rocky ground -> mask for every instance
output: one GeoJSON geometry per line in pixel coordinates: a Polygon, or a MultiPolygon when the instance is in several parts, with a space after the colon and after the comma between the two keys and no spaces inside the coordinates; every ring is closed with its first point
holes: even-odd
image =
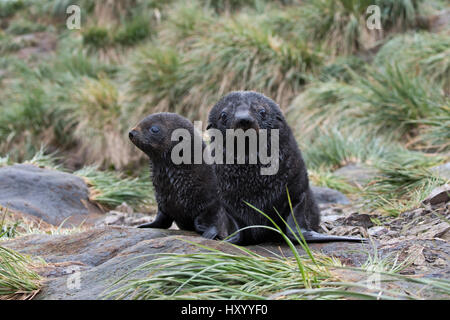
{"type": "MultiPolygon", "coordinates": [[[[150,221],[154,218],[146,214],[134,212],[132,208],[124,204],[105,214],[89,200],[88,190],[82,179],[59,171],[40,168],[30,165],[15,165],[0,169],[0,205],[8,209],[7,218],[25,221],[32,233],[1,241],[1,245],[29,255],[39,257],[48,262],[38,272],[46,278],[45,284],[37,299],[98,299],[111,284],[121,276],[152,257],[142,255],[167,252],[182,253],[196,252],[201,249],[186,240],[229,252],[235,252],[235,248],[222,242],[203,239],[194,233],[177,230],[137,229],[136,225],[150,221]],[[81,271],[80,286],[70,286],[73,271],[81,271]],[[54,233],[55,227],[63,223],[68,229],[54,233]]],[[[357,235],[372,239],[368,244],[339,242],[309,245],[311,249],[337,258],[345,265],[358,267],[366,261],[369,254],[378,253],[381,258],[395,257],[400,261],[407,259],[411,263],[401,273],[412,275],[449,279],[450,248],[449,243],[450,231],[450,185],[445,185],[433,191],[420,207],[403,213],[395,218],[373,214],[362,214],[342,193],[326,188],[313,188],[321,207],[323,232],[339,235],[357,235]]],[[[284,245],[277,242],[248,247],[263,255],[270,255],[274,252],[289,256],[292,252],[284,245]]]]}

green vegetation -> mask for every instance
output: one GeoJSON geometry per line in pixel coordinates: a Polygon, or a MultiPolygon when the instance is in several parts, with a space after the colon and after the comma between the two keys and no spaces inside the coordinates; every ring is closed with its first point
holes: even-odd
{"type": "Polygon", "coordinates": [[[132,205],[136,205],[154,202],[155,201],[151,194],[152,188],[149,177],[145,176],[133,179],[124,178],[112,172],[99,171],[94,167],[86,167],[75,172],[75,174],[85,179],[90,188],[90,196],[91,200],[110,207],[114,207],[126,202],[132,205]]]}
{"type": "MultiPolygon", "coordinates": [[[[0,166],[26,162],[59,170],[73,172],[87,181],[93,201],[110,208],[126,202],[136,207],[155,205],[146,160],[129,141],[126,133],[147,114],[163,111],[176,112],[193,120],[205,120],[212,105],[224,94],[233,90],[254,90],[262,92],[280,104],[302,150],[312,183],[340,190],[362,205],[361,212],[396,216],[405,210],[418,206],[432,188],[449,182],[432,174],[431,167],[450,161],[450,43],[448,29],[435,30],[433,16],[449,5],[443,1],[397,0],[306,0],[244,0],[196,0],[187,2],[179,0],[56,1],[0,0],[0,166]],[[335,170],[351,164],[362,165],[375,171],[375,178],[358,187],[336,174],[335,170]],[[77,3],[82,9],[81,30],[66,29],[66,7],[77,3]],[[366,22],[370,3],[380,6],[382,30],[368,30],[366,22]]],[[[277,297],[288,298],[375,297],[370,293],[351,290],[334,261],[324,257],[296,257],[295,261],[278,257],[266,258],[246,252],[242,255],[208,252],[192,255],[167,255],[142,266],[139,271],[157,270],[153,278],[133,280],[116,293],[120,296],[138,298],[160,297],[191,298],[258,298],[277,297]],[[251,270],[238,278],[234,270],[251,270]],[[210,291],[202,290],[205,285],[215,288],[210,291]]],[[[40,229],[25,224],[19,225],[4,218],[0,225],[0,237],[11,237],[40,229]]],[[[448,283],[433,283],[430,279],[429,286],[448,289],[448,283]]],[[[387,277],[396,281],[402,277],[388,270],[387,277]]],[[[400,297],[386,290],[386,298],[400,297]]],[[[66,232],[58,228],[49,233],[66,232]]],[[[22,290],[13,289],[6,296],[22,290]]]]}
{"type": "Polygon", "coordinates": [[[38,265],[28,257],[22,255],[10,249],[0,246],[0,300],[19,299],[31,299],[39,292],[41,284],[40,285],[41,277],[32,269],[38,265]]]}

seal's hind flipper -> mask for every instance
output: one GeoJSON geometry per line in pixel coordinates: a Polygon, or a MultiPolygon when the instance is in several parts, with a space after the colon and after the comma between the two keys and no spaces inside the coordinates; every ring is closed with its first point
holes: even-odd
{"type": "Polygon", "coordinates": [[[306,230],[301,230],[303,236],[306,242],[332,242],[339,241],[360,242],[367,242],[367,238],[362,238],[347,236],[339,236],[324,234],[319,233],[314,231],[306,230]]]}

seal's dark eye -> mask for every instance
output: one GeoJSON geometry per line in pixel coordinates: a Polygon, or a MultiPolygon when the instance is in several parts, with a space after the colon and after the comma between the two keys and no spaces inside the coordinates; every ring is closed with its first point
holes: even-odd
{"type": "Polygon", "coordinates": [[[150,129],[151,133],[158,133],[160,130],[161,129],[157,126],[152,126],[150,129]]]}
{"type": "Polygon", "coordinates": [[[258,111],[261,116],[265,116],[266,112],[266,110],[265,109],[261,109],[258,111]]]}
{"type": "Polygon", "coordinates": [[[227,118],[227,113],[226,112],[222,112],[220,116],[221,119],[224,120],[227,118]]]}

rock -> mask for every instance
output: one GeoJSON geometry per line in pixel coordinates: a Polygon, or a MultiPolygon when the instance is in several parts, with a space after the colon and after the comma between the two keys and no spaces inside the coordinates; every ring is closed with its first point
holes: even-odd
{"type": "Polygon", "coordinates": [[[117,211],[129,214],[132,214],[134,212],[133,208],[129,206],[126,202],[123,202],[122,204],[116,207],[114,211],[117,211]]]}
{"type": "Polygon", "coordinates": [[[333,172],[334,175],[338,176],[351,183],[358,186],[364,185],[376,176],[377,172],[375,169],[366,166],[362,164],[349,164],[333,172]]]}
{"type": "Polygon", "coordinates": [[[48,223],[55,225],[59,225],[64,222],[65,226],[72,224],[76,226],[86,220],[90,221],[100,217],[100,210],[89,202],[89,189],[82,179],[74,175],[50,169],[43,169],[33,165],[27,164],[18,164],[0,168],[0,205],[37,217],[48,223]]]}
{"type": "Polygon", "coordinates": [[[315,197],[318,204],[350,204],[350,202],[346,196],[340,192],[336,190],[330,188],[324,187],[320,187],[312,186],[311,189],[315,197]]]}
{"type": "MultiPolygon", "coordinates": [[[[242,251],[225,242],[204,239],[191,232],[175,230],[149,229],[143,229],[123,227],[94,228],[84,232],[65,235],[54,235],[40,234],[30,235],[11,240],[1,242],[1,245],[33,256],[39,256],[50,264],[38,271],[47,277],[46,283],[36,299],[99,299],[103,293],[117,280],[136,267],[149,260],[156,258],[158,253],[190,253],[199,252],[201,248],[186,241],[189,241],[228,253],[243,254],[242,251]],[[74,271],[79,273],[80,287],[68,286],[74,271]]],[[[367,255],[363,252],[371,249],[368,244],[335,242],[310,244],[311,249],[341,259],[346,265],[359,266],[366,261],[367,255]]],[[[245,247],[266,257],[276,254],[288,257],[293,255],[288,246],[278,243],[269,243],[245,247]]],[[[300,246],[296,246],[301,254],[306,254],[300,246]]],[[[138,277],[148,275],[142,272],[135,275],[138,277]]]]}
{"type": "Polygon", "coordinates": [[[152,216],[140,213],[129,213],[114,211],[107,212],[104,218],[97,221],[95,225],[98,226],[116,225],[117,226],[135,226],[146,223],[152,222],[156,215],[152,215],[152,216]]]}
{"type": "Polygon", "coordinates": [[[371,220],[371,216],[367,214],[363,214],[356,212],[349,214],[344,220],[344,224],[346,225],[355,226],[360,226],[365,228],[369,228],[373,226],[373,222],[371,220]]]}
{"type": "Polygon", "coordinates": [[[450,9],[446,9],[448,10],[443,10],[437,14],[429,18],[429,25],[430,31],[434,32],[438,32],[449,29],[450,21],[450,9]]]}
{"type": "Polygon", "coordinates": [[[424,204],[428,203],[432,205],[435,205],[441,203],[445,203],[450,201],[450,184],[446,184],[444,185],[433,189],[429,196],[423,201],[424,204]]]}
{"type": "Polygon", "coordinates": [[[368,234],[373,237],[378,237],[382,235],[387,234],[389,230],[385,227],[383,226],[376,226],[368,229],[368,234]]]}
{"type": "Polygon", "coordinates": [[[446,180],[450,180],[450,162],[447,162],[447,163],[430,168],[430,171],[441,178],[446,180]]]}
{"type": "Polygon", "coordinates": [[[35,55],[39,56],[48,55],[56,49],[57,41],[57,36],[51,33],[47,32],[37,32],[33,33],[17,36],[13,41],[23,47],[15,54],[18,58],[25,60],[30,58],[35,55]]]}

